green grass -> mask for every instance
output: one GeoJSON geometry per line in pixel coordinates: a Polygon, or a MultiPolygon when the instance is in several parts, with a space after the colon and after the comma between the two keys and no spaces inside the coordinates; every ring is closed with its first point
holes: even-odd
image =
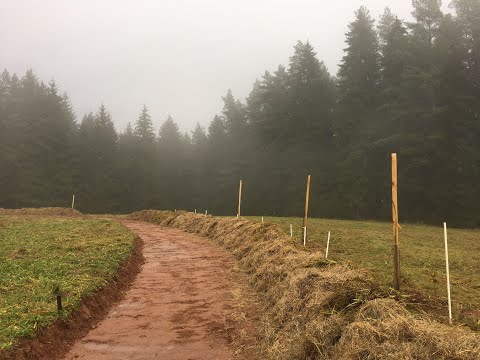
{"type": "Polygon", "coordinates": [[[133,233],[119,223],[105,220],[89,219],[67,219],[0,217],[0,349],[10,349],[19,338],[33,335],[37,328],[51,324],[60,316],[67,316],[79,306],[80,300],[106,284],[115,273],[120,263],[127,258],[133,249],[134,239],[133,233]],[[55,293],[59,288],[63,296],[63,315],[57,314],[55,293]]]}
{"type": "MultiPolygon", "coordinates": [[[[382,286],[392,286],[393,282],[392,250],[393,232],[391,223],[368,221],[357,221],[309,219],[307,247],[313,250],[324,251],[326,245],[327,233],[331,231],[329,258],[342,262],[349,262],[359,268],[368,269],[382,286]]],[[[443,227],[442,223],[437,227],[408,224],[401,224],[400,235],[401,272],[402,276],[402,290],[407,293],[419,292],[433,304],[439,305],[434,312],[447,315],[448,311],[446,307],[447,300],[443,227]]],[[[452,291],[452,304],[455,318],[475,328],[480,329],[480,230],[448,229],[450,272],[452,291]]],[[[289,225],[293,223],[294,237],[300,244],[303,220],[302,218],[285,218],[265,217],[265,222],[278,223],[289,235],[289,225]]],[[[258,216],[249,219],[261,220],[258,216]]]]}

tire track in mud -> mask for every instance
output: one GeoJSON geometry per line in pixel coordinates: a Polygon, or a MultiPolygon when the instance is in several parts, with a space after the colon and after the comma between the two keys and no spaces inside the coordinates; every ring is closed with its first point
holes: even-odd
{"type": "Polygon", "coordinates": [[[107,318],[101,322],[85,337],[77,342],[64,359],[163,359],[167,360],[206,359],[233,359],[235,351],[231,343],[234,332],[232,322],[229,318],[235,306],[232,296],[232,291],[235,286],[227,271],[234,263],[233,258],[225,251],[215,246],[206,239],[174,229],[166,228],[142,222],[134,222],[126,221],[126,225],[141,237],[144,242],[144,250],[145,264],[124,299],[111,310],[107,318]]]}

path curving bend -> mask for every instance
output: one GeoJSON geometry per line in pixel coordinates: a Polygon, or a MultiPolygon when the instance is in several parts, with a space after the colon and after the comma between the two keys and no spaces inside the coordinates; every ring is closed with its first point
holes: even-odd
{"type": "Polygon", "coordinates": [[[101,360],[142,359],[184,360],[217,359],[227,360],[234,358],[234,349],[231,344],[232,328],[228,318],[234,306],[232,296],[233,284],[227,270],[231,267],[234,260],[228,253],[200,236],[143,222],[126,221],[125,224],[143,239],[145,263],[141,271],[123,300],[112,308],[106,319],[102,321],[83,338],[76,342],[64,360],[83,359],[101,360]]]}

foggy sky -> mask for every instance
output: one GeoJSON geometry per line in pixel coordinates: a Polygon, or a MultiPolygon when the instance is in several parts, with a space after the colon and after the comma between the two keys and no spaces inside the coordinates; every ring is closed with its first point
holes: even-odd
{"type": "Polygon", "coordinates": [[[79,121],[85,112],[95,111],[103,101],[111,113],[118,130],[123,130],[127,122],[135,122],[143,104],[148,104],[156,129],[170,113],[183,131],[192,130],[197,121],[206,126],[222,108],[221,98],[229,88],[243,101],[248,94],[255,79],[260,77],[265,70],[275,70],[279,64],[287,65],[297,40],[309,40],[332,74],[336,73],[345,45],[344,41],[348,23],[354,19],[354,11],[362,4],[367,6],[376,19],[387,5],[401,18],[410,19],[411,0],[336,0],[332,1],[316,0],[201,0],[44,0],[0,0],[0,67],[23,76],[26,69],[32,68],[40,79],[47,82],[53,77],[62,91],[67,91],[79,121]]]}

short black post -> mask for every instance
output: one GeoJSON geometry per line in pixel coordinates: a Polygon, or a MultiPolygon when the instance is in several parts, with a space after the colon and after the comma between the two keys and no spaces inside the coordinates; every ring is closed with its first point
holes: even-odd
{"type": "Polygon", "coordinates": [[[62,297],[60,293],[57,293],[57,307],[58,313],[61,313],[63,309],[62,306],[62,297]]]}

